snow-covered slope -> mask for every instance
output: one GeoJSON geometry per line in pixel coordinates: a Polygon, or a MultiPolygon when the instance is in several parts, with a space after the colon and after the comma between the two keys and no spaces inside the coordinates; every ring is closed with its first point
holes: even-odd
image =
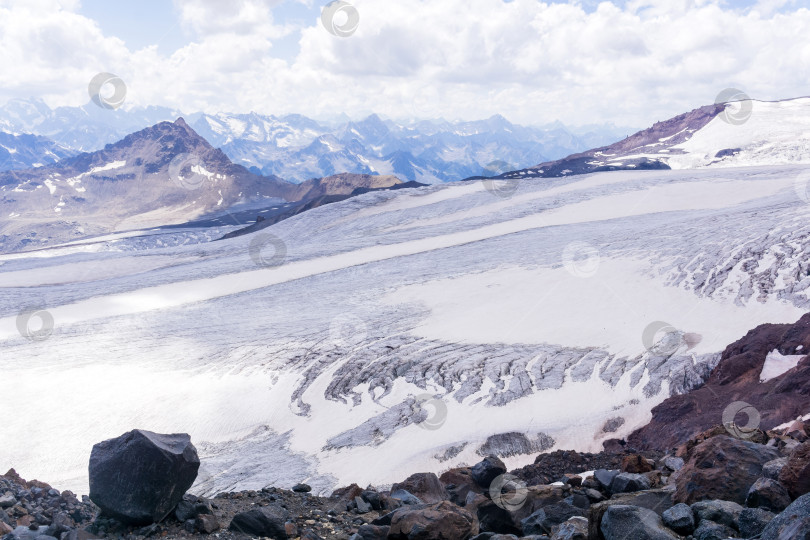
{"type": "Polygon", "coordinates": [[[686,141],[669,149],[669,156],[659,156],[673,169],[713,166],[732,167],[751,165],[762,165],[800,163],[810,163],[810,97],[776,102],[753,101],[729,105],[728,111],[720,114],[686,141]]]}
{"type": "Polygon", "coordinates": [[[749,100],[705,106],[656,124],[651,127],[610,145],[571,155],[566,158],[499,175],[504,178],[556,177],[612,170],[643,169],[687,169],[709,167],[734,167],[759,165],[810,164],[810,97],[772,102],[749,100]]]}
{"type": "Polygon", "coordinates": [[[252,235],[211,243],[223,229],[152,230],[26,254],[0,256],[0,345],[3,351],[3,401],[16,406],[5,416],[0,461],[26,476],[53,479],[56,486],[86,492],[87,456],[93,443],[137,427],[163,432],[188,431],[201,451],[203,466],[197,492],[310,482],[321,493],[348,482],[384,484],[416,472],[478,461],[489,436],[508,433],[509,448],[497,448],[512,467],[532,461],[539,450],[551,448],[599,449],[604,439],[624,436],[648,422],[652,406],[703,381],[724,347],[761,322],[793,322],[810,307],[810,203],[798,195],[810,176],[810,169],[799,165],[678,171],[623,171],[554,179],[525,180],[501,190],[494,182],[470,182],[402,191],[374,192],[303,213],[252,235]]]}

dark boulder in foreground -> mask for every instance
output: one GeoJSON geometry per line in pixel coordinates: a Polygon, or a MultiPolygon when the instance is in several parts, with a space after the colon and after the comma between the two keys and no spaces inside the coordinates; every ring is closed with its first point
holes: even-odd
{"type": "Polygon", "coordinates": [[[96,444],[92,450],[89,468],[90,498],[104,513],[125,523],[136,524],[147,524],[160,521],[173,511],[196,478],[200,463],[195,447],[191,444],[189,434],[164,435],[142,430],[134,430],[119,437],[96,444]]]}
{"type": "Polygon", "coordinates": [[[810,494],[806,494],[797,499],[784,511],[768,523],[761,536],[761,540],[780,540],[784,539],[795,540],[802,540],[810,538],[810,494]]]}

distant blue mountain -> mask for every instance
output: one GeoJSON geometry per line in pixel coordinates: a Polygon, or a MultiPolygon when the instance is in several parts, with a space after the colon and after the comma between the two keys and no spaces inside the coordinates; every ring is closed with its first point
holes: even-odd
{"type": "MultiPolygon", "coordinates": [[[[48,137],[66,151],[95,151],[129,134],[162,121],[172,121],[182,114],[195,131],[237,163],[258,174],[274,175],[296,182],[342,173],[371,174],[394,174],[402,179],[430,183],[459,180],[491,170],[490,164],[497,162],[519,169],[611,143],[626,136],[631,130],[610,125],[570,129],[558,122],[544,127],[530,127],[513,124],[499,114],[483,120],[450,122],[443,120],[397,123],[374,114],[358,121],[349,120],[336,124],[322,123],[298,114],[280,116],[257,114],[199,113],[184,115],[180,111],[159,107],[107,110],[90,103],[81,107],[62,107],[52,110],[41,100],[12,100],[0,109],[0,131],[27,133],[48,137]]],[[[11,168],[26,168],[37,162],[9,160],[11,168]]],[[[51,152],[59,160],[60,153],[53,149],[42,149],[42,155],[51,152]]]]}

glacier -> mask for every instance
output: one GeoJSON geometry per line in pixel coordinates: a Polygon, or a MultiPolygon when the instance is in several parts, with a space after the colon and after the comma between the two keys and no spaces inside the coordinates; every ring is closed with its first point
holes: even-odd
{"type": "Polygon", "coordinates": [[[6,410],[0,460],[24,476],[46,478],[57,488],[87,493],[87,464],[92,444],[135,428],[190,433],[204,462],[194,492],[205,494],[308,481],[319,494],[352,482],[385,486],[416,471],[438,471],[475,462],[514,432],[522,435],[502,452],[510,469],[532,462],[538,451],[557,448],[595,451],[606,439],[625,436],[650,420],[650,409],[672,394],[687,391],[703,383],[725,347],[759,323],[795,322],[810,306],[809,166],[799,164],[653,171],[620,171],[547,179],[459,182],[407,190],[373,192],[311,210],[250,235],[214,242],[234,226],[162,228],[113,234],[31,252],[0,255],[0,337],[6,410]]]}

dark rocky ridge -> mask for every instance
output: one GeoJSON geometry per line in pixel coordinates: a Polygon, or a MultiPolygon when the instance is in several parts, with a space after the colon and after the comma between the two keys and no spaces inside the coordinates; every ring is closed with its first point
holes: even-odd
{"type": "MultiPolygon", "coordinates": [[[[305,191],[306,195],[304,200],[290,207],[283,211],[266,218],[262,216],[254,223],[244,228],[225,234],[220,240],[242,236],[256,232],[306,211],[326,205],[342,201],[361,194],[375,191],[407,189],[421,187],[425,185],[414,181],[393,183],[392,185],[384,187],[356,187],[347,194],[320,195],[310,199],[310,193],[323,193],[326,189],[322,182],[316,183],[316,181],[327,181],[327,179],[317,179],[310,184],[309,189],[305,191]]],[[[355,183],[375,185],[368,179],[373,177],[363,178],[369,175],[347,175],[356,178],[355,183]]]]}
{"type": "Polygon", "coordinates": [[[810,350],[810,313],[794,324],[765,324],[757,327],[741,339],[727,347],[705,385],[685,394],[670,397],[653,409],[651,422],[629,436],[627,441],[636,448],[663,450],[670,449],[722,422],[723,411],[732,403],[742,401],[753,405],[760,414],[760,429],[770,429],[810,412],[810,359],[806,357],[800,361],[797,367],[769,381],[761,383],[759,379],[767,354],[774,350],[784,355],[797,355],[810,350]]]}

